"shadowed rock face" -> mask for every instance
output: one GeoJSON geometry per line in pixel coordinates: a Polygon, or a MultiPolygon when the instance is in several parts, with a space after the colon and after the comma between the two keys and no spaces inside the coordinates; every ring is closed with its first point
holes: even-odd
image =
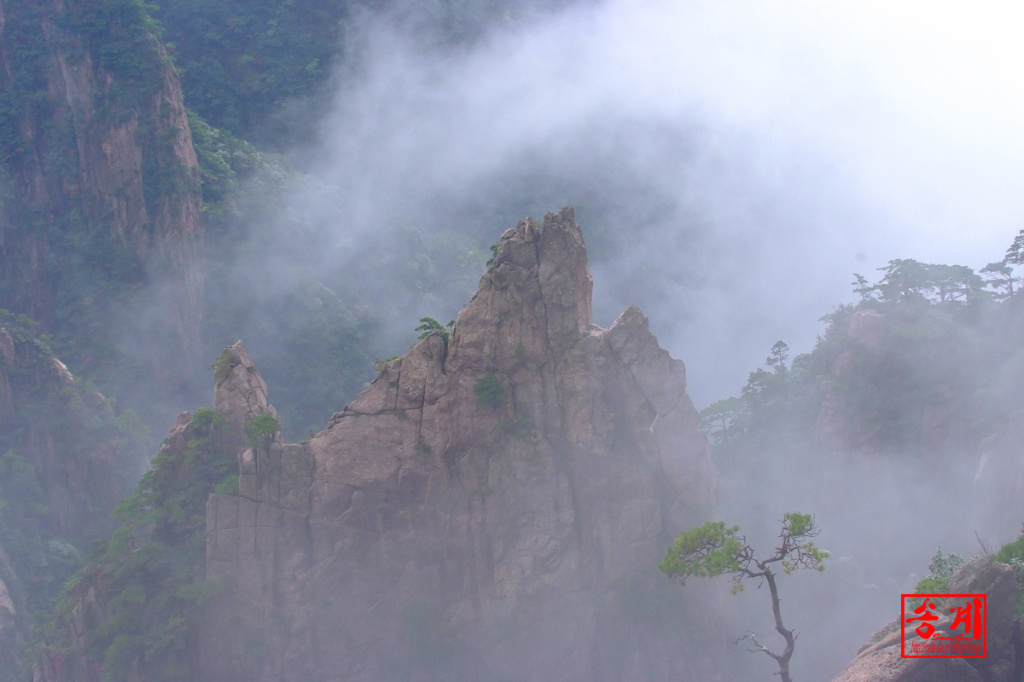
{"type": "MultiPolygon", "coordinates": [[[[172,349],[149,358],[155,376],[166,386],[176,385],[182,367],[199,366],[202,280],[198,253],[202,241],[200,176],[178,75],[154,35],[147,44],[151,54],[138,53],[139,32],[150,32],[150,27],[122,26],[131,9],[108,10],[103,45],[93,45],[77,14],[101,11],[93,5],[50,0],[29,3],[0,0],[0,91],[29,90],[16,99],[19,105],[6,112],[4,148],[0,168],[0,279],[5,287],[4,307],[37,319],[49,333],[59,326],[62,306],[107,314],[92,288],[108,276],[118,287],[139,287],[154,282],[165,282],[167,306],[152,322],[147,342],[174,340],[172,349]],[[89,270],[90,281],[71,281],[73,261],[84,250],[88,260],[108,259],[109,264],[89,270]],[[131,57],[103,59],[104,50],[112,55],[132,44],[131,57]],[[130,63],[119,71],[105,61],[130,63]]],[[[121,323],[124,310],[115,310],[101,324],[121,323]]]]}
{"type": "MultiPolygon", "coordinates": [[[[571,208],[546,216],[542,226],[527,219],[503,234],[495,257],[449,336],[433,332],[385,367],[375,382],[305,445],[262,444],[241,453],[239,496],[213,495],[208,504],[207,579],[227,578],[229,588],[212,609],[203,638],[202,667],[209,676],[257,680],[604,680],[715,679],[706,655],[716,625],[654,568],[673,534],[700,521],[713,500],[715,474],[686,387],[684,364],[659,347],[642,312],[630,306],[607,331],[589,324],[592,286],[582,238],[571,208]],[[685,620],[705,634],[701,652],[683,634],[685,620]]],[[[261,393],[239,343],[229,377],[218,384],[219,405],[250,414],[271,410],[261,393]],[[235,384],[250,398],[220,396],[235,384]]]]}
{"type": "Polygon", "coordinates": [[[1021,531],[1019,524],[1020,511],[1024,506],[1024,451],[1021,445],[1024,441],[1024,410],[1017,410],[1007,416],[991,435],[982,440],[980,444],[981,455],[973,484],[975,497],[988,503],[975,512],[978,516],[977,526],[981,531],[983,539],[994,546],[1006,538],[1017,536],[1021,531]]]}
{"type": "MultiPolygon", "coordinates": [[[[947,587],[950,594],[987,594],[987,655],[983,658],[901,658],[900,621],[895,621],[875,634],[846,669],[832,682],[1015,682],[1022,679],[1018,663],[1024,651],[1020,639],[1020,622],[1014,622],[1013,613],[1016,596],[1014,572],[1010,566],[982,557],[967,564],[951,577],[947,587]]],[[[942,634],[950,636],[953,619],[946,610],[933,625],[942,634]]],[[[907,635],[913,637],[911,631],[917,624],[906,624],[907,635]]],[[[963,629],[957,629],[951,634],[963,634],[963,629]]]]}
{"type": "Polygon", "coordinates": [[[110,405],[103,396],[73,378],[67,367],[33,336],[14,325],[12,332],[0,326],[0,454],[4,459],[4,517],[0,531],[0,679],[15,679],[25,665],[23,646],[32,634],[34,599],[38,599],[39,588],[61,568],[75,565],[75,545],[81,546],[110,532],[113,507],[130,489],[132,479],[138,475],[138,453],[132,451],[134,442],[116,421],[110,405]]]}

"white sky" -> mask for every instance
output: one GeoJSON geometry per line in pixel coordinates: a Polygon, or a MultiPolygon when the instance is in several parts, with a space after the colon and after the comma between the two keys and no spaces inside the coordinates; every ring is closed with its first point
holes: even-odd
{"type": "Polygon", "coordinates": [[[607,39],[587,43],[607,53],[587,56],[591,64],[606,61],[609,90],[631,89],[637,96],[661,102],[661,107],[702,108],[708,117],[776,140],[785,151],[812,149],[848,171],[859,186],[852,189],[890,215],[917,258],[982,266],[1005,249],[1024,220],[1024,4],[1013,2],[790,2],[621,2],[608,4],[597,27],[607,39]]]}
{"type": "Polygon", "coordinates": [[[336,110],[324,121],[323,177],[346,188],[353,210],[342,239],[371,235],[389,210],[404,211],[425,223],[444,224],[444,209],[433,198],[481,191],[480,178],[499,177],[527,158],[540,158],[609,193],[625,178],[644,191],[618,198],[624,230],[636,229],[637,243],[595,265],[595,322],[606,326],[625,303],[640,302],[665,346],[688,364],[693,397],[699,406],[737,392],[777,339],[787,340],[794,353],[809,351],[822,328],[817,318],[851,299],[852,272],[876,279],[876,269],[895,257],[980,267],[1000,258],[1024,222],[1024,4],[989,2],[962,3],[878,2],[608,0],[577,5],[552,16],[511,24],[468,52],[437,54],[387,27],[371,26],[355,72],[340,75],[336,110]],[[633,225],[628,218],[665,205],[661,224],[633,225]],[[701,236],[685,236],[700,224],[701,236]],[[690,273],[673,280],[674,269],[690,273]]]}

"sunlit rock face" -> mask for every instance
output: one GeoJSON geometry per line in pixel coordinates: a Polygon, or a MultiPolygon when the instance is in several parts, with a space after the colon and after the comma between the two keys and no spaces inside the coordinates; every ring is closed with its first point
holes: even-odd
{"type": "Polygon", "coordinates": [[[592,283],[581,233],[569,208],[546,216],[542,225],[526,219],[504,233],[476,293],[449,335],[435,330],[386,366],[371,386],[332,419],[327,428],[303,445],[262,444],[241,453],[239,496],[212,495],[208,505],[207,579],[226,579],[228,588],[212,607],[202,640],[202,664],[209,677],[255,680],[712,680],[720,630],[706,603],[658,575],[655,565],[673,534],[702,520],[714,497],[715,474],[696,411],[687,395],[684,365],[660,348],[642,312],[631,306],[607,331],[590,324],[592,283]]]}

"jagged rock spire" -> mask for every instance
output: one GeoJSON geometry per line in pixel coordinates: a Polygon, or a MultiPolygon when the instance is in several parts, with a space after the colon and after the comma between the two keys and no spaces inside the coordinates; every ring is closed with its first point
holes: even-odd
{"type": "MultiPolygon", "coordinates": [[[[583,239],[570,207],[535,222],[527,218],[505,232],[472,300],[460,313],[449,337],[435,331],[385,366],[375,381],[305,445],[269,448],[271,466],[256,470],[243,461],[239,496],[213,495],[208,508],[208,580],[227,578],[230,588],[212,613],[203,641],[204,666],[212,671],[234,660],[233,677],[252,680],[319,679],[343,672],[348,680],[430,679],[436,662],[410,647],[404,630],[412,614],[427,614],[431,633],[466,678],[598,680],[603,653],[618,636],[601,627],[621,586],[650,574],[667,599],[688,599],[657,575],[654,565],[672,534],[699,519],[713,499],[715,475],[697,413],[686,393],[685,367],[660,347],[641,311],[631,306],[608,331],[590,324],[592,286],[583,239]],[[259,662],[243,657],[245,640],[258,637],[265,645],[259,662]]],[[[266,405],[265,387],[237,344],[224,355],[225,379],[218,381],[218,410],[237,421],[266,405]]],[[[657,669],[646,647],[622,653],[622,679],[645,679],[639,670],[657,669]]],[[[668,636],[663,623],[630,623],[648,644],[668,636]]],[[[687,656],[689,645],[671,633],[673,656],[687,656]]]]}

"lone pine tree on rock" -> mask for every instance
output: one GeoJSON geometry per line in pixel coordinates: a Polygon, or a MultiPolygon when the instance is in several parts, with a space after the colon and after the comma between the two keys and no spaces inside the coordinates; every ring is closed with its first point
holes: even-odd
{"type": "Polygon", "coordinates": [[[726,527],[725,522],[710,522],[680,534],[667,550],[664,558],[659,564],[659,569],[667,576],[680,579],[682,585],[689,576],[710,578],[729,573],[733,582],[733,593],[744,590],[743,580],[757,579],[768,584],[771,598],[776,629],[786,642],[785,649],[779,654],[761,643],[752,631],[739,640],[750,639],[756,650],[765,653],[777,662],[782,682],[791,682],[789,667],[797,635],[783,624],[774,569],[780,568],[787,574],[802,568],[824,571],[823,562],[830,554],[816,547],[811,539],[820,533],[812,515],[791,512],[785,514],[782,520],[781,542],[771,555],[763,559],[758,559],[745,537],[739,534],[739,526],[726,527]]]}

